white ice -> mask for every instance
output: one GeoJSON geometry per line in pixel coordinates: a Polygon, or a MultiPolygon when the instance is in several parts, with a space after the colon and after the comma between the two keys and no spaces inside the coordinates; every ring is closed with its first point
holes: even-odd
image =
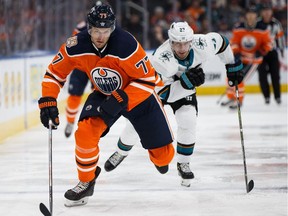
{"type": "MultiPolygon", "coordinates": [[[[287,94],[283,94],[282,105],[277,105],[273,99],[270,105],[265,105],[261,94],[247,94],[241,112],[248,173],[248,180],[254,179],[255,187],[249,194],[246,193],[238,117],[237,111],[231,111],[216,104],[219,96],[198,96],[199,112],[197,133],[197,141],[191,165],[195,177],[190,188],[182,187],[176,169],[176,158],[172,161],[169,172],[165,175],[160,175],[149,160],[147,152],[138,144],[131,150],[130,154],[116,170],[108,173],[103,170],[97,181],[94,194],[89,200],[88,205],[69,208],[65,207],[63,196],[66,190],[74,186],[78,183],[74,158],[74,138],[65,139],[64,135],[65,117],[61,115],[61,124],[57,131],[53,131],[53,215],[66,216],[145,216],[276,216],[282,216],[287,215],[287,94]]],[[[48,184],[48,130],[40,125],[8,139],[0,145],[0,216],[37,216],[42,215],[38,208],[41,201],[49,207],[48,184]]],[[[118,137],[124,125],[124,119],[120,119],[112,128],[110,134],[100,141],[101,155],[99,164],[101,168],[107,158],[114,152],[118,137]]],[[[167,113],[170,117],[172,128],[176,131],[176,124],[171,110],[167,108],[167,113]]]]}

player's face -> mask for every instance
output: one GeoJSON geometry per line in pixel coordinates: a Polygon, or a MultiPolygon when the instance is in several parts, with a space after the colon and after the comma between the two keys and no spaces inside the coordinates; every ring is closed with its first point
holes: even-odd
{"type": "Polygon", "coordinates": [[[172,49],[179,59],[185,59],[188,55],[190,50],[191,42],[192,41],[182,42],[176,42],[172,41],[171,47],[172,49]]]}
{"type": "Polygon", "coordinates": [[[96,47],[100,49],[104,47],[106,44],[112,32],[111,28],[100,28],[92,27],[89,31],[89,32],[91,36],[91,40],[96,47]]]}
{"type": "Polygon", "coordinates": [[[248,25],[251,26],[252,26],[256,23],[257,19],[257,13],[252,12],[248,12],[247,14],[246,12],[246,20],[248,25]]]}

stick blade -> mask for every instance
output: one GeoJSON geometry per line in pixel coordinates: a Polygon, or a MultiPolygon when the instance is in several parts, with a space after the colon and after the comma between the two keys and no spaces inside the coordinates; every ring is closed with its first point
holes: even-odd
{"type": "Polygon", "coordinates": [[[39,206],[40,211],[41,211],[44,216],[51,216],[51,214],[47,208],[43,203],[40,203],[39,206]]]}
{"type": "Polygon", "coordinates": [[[249,193],[254,187],[254,181],[252,180],[250,180],[247,186],[247,193],[249,193]]]}

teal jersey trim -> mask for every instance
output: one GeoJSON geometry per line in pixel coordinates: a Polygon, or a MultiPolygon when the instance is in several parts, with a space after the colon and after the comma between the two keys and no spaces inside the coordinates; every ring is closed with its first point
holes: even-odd
{"type": "Polygon", "coordinates": [[[190,49],[189,53],[185,59],[183,60],[178,59],[176,55],[176,58],[179,64],[187,68],[187,71],[189,67],[193,64],[194,58],[194,53],[193,49],[190,49]]]}

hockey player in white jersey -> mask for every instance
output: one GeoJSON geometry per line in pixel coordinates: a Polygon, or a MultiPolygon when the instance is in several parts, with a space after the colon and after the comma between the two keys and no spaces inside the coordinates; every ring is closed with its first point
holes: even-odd
{"type": "MultiPolygon", "coordinates": [[[[159,90],[158,93],[164,105],[170,105],[173,110],[177,124],[177,169],[183,186],[190,186],[190,182],[195,177],[191,170],[190,163],[196,141],[196,126],[198,111],[196,93],[196,88],[204,83],[205,79],[205,71],[202,70],[203,63],[208,61],[216,54],[225,65],[227,77],[230,86],[241,83],[243,76],[242,70],[243,66],[241,60],[235,60],[228,39],[218,33],[198,34],[194,34],[192,28],[185,22],[173,22],[168,31],[169,39],[162,44],[152,55],[151,60],[153,66],[161,77],[164,83],[164,87],[159,90]]],[[[127,123],[126,127],[119,139],[116,152],[106,161],[105,166],[106,171],[111,171],[119,165],[128,154],[134,144],[138,142],[138,137],[131,124],[127,123]]]]}

